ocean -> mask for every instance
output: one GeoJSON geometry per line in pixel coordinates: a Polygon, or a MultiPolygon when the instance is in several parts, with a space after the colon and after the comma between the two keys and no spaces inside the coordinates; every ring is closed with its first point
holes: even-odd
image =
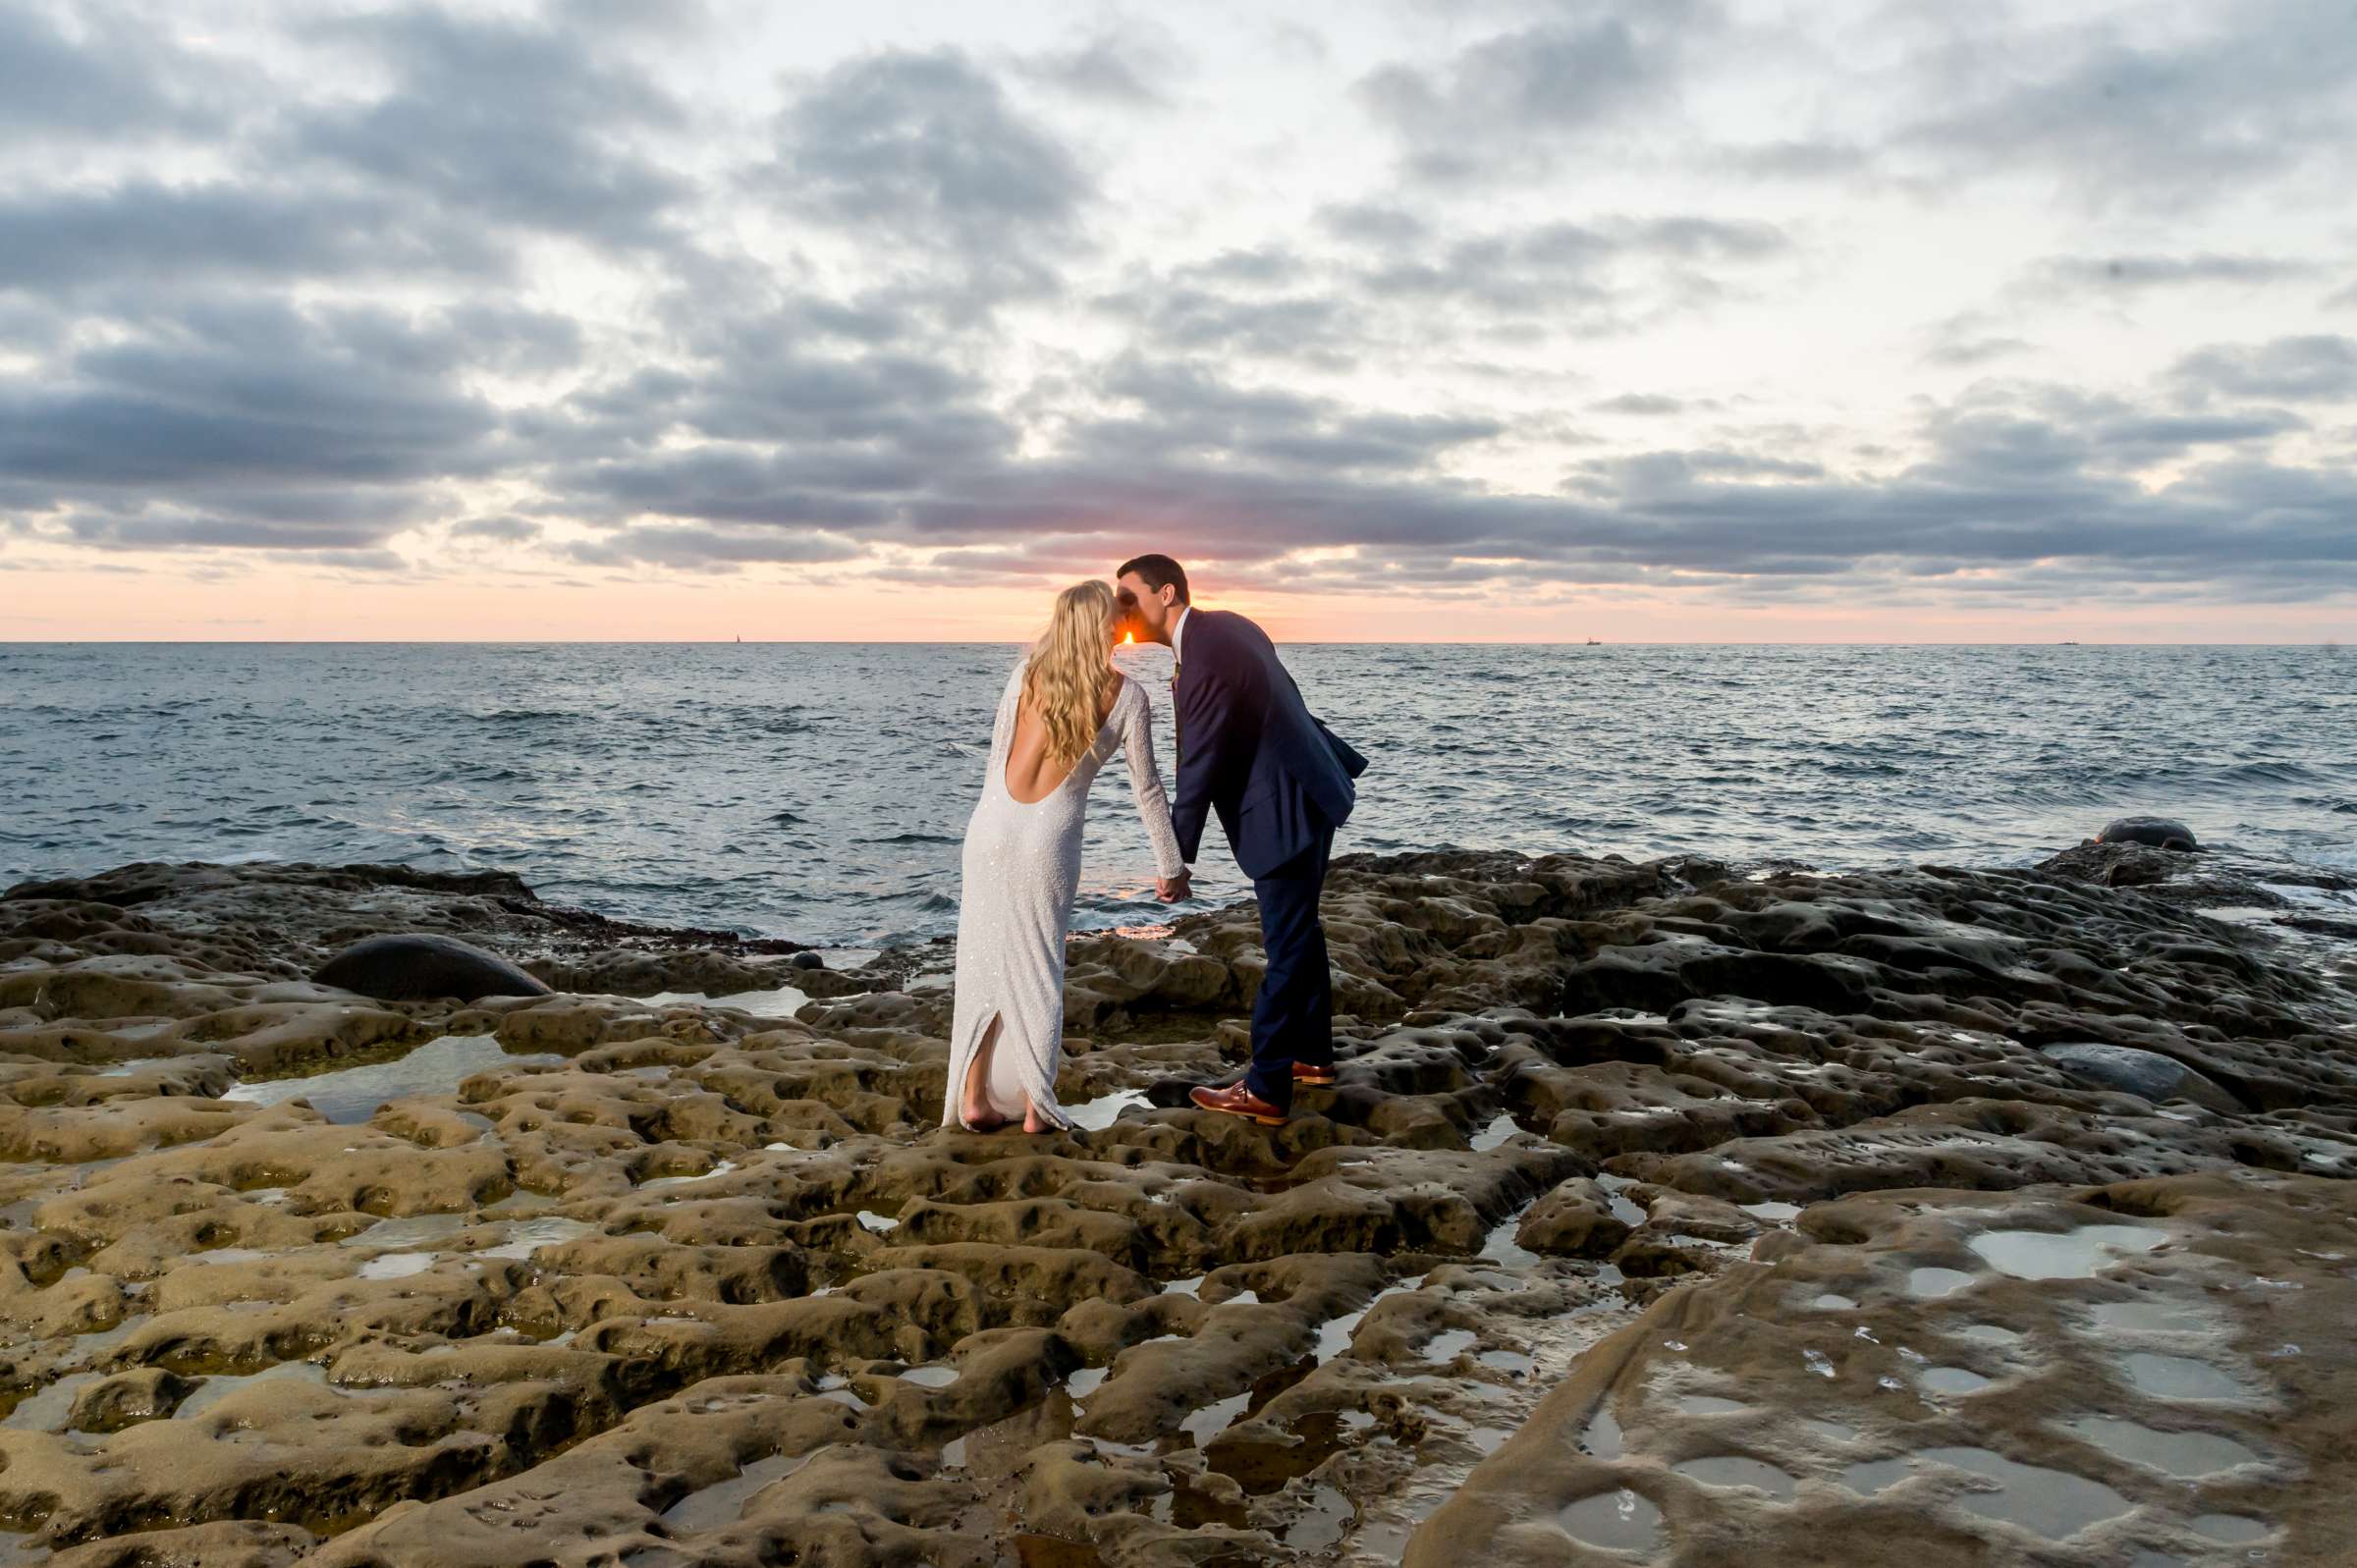
{"type": "MultiPolygon", "coordinates": [[[[546,898],[621,916],[862,947],[926,938],[955,929],[960,834],[980,787],[995,702],[1018,650],[1009,645],[765,644],[0,644],[0,886],[146,859],[369,861],[517,872],[546,898]]],[[[1447,846],[1804,861],[1830,870],[1919,863],[2024,866],[2134,811],[2179,816],[2208,843],[2256,859],[2357,871],[2357,660],[2329,647],[1318,645],[1283,650],[1312,707],[1373,762],[1338,853],[1447,846]]],[[[1095,785],[1078,922],[1099,927],[1168,918],[1152,897],[1151,859],[1117,758],[1095,785]]],[[[1224,902],[1245,892],[1213,825],[1198,869],[1197,899],[1224,902]]],[[[1122,651],[1155,698],[1165,780],[1171,760],[1166,650],[1122,651]]]]}

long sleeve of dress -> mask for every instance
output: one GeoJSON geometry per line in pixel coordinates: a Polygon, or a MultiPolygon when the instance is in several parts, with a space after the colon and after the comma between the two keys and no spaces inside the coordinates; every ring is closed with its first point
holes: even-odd
{"type": "Polygon", "coordinates": [[[1128,704],[1124,729],[1124,753],[1136,806],[1152,843],[1159,878],[1176,878],[1184,868],[1163,784],[1156,766],[1151,730],[1151,706],[1140,687],[1128,704]]]}

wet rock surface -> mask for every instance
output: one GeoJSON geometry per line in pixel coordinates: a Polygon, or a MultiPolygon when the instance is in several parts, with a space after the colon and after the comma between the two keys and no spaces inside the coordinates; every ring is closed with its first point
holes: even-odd
{"type": "Polygon", "coordinates": [[[2335,890],[2244,886],[2213,857],[2109,844],[2184,868],[2147,884],[2052,869],[1857,874],[1456,852],[1339,860],[1327,892],[1341,1076],[1276,1130],[1193,1110],[1185,1087],[1238,1070],[1261,955],[1249,905],[1071,945],[1063,1096],[1082,1126],[1052,1137],[944,1132],[943,948],[815,969],[756,945],[552,914],[513,879],[311,867],[138,867],[0,897],[0,1554],[71,1564],[1085,1564],[1864,1561],[1901,1549],[1928,1564],[2346,1561],[2357,1213],[2357,1008],[2327,924],[2335,890]],[[444,931],[522,966],[553,995],[376,1000],[308,978],[340,946],[386,932],[444,931]]]}

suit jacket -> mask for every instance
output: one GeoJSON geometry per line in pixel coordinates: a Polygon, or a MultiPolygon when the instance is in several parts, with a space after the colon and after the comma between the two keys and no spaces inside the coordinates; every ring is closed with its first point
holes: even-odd
{"type": "Polygon", "coordinates": [[[1174,696],[1178,748],[1172,818],[1184,860],[1195,861],[1207,814],[1216,812],[1241,871],[1257,880],[1312,846],[1320,833],[1345,824],[1355,801],[1354,780],[1368,764],[1311,714],[1267,635],[1253,622],[1233,613],[1191,610],[1185,622],[1174,696]]]}

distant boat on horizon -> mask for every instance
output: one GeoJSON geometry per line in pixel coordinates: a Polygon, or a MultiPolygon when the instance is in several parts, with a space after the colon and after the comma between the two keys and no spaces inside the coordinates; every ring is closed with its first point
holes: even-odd
{"type": "Polygon", "coordinates": [[[1601,640],[1590,636],[1585,644],[1588,646],[1602,646],[1601,640]]]}

